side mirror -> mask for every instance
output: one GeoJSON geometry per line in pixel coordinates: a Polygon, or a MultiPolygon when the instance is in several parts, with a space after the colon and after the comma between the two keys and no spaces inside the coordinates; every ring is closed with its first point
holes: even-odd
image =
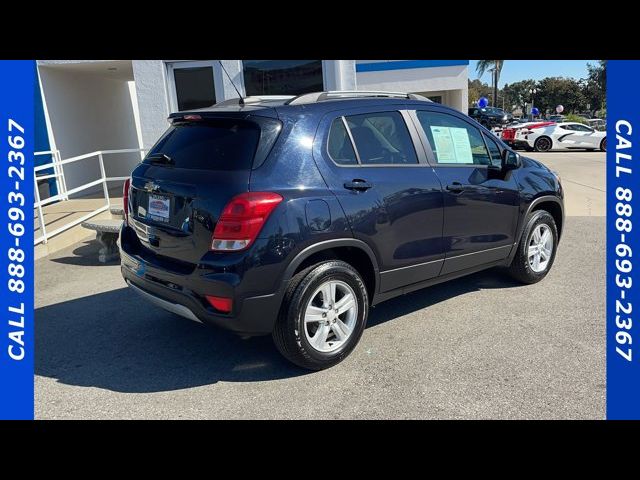
{"type": "Polygon", "coordinates": [[[501,167],[503,171],[507,171],[516,169],[520,167],[521,163],[520,155],[519,154],[508,149],[504,149],[502,152],[501,167]]]}

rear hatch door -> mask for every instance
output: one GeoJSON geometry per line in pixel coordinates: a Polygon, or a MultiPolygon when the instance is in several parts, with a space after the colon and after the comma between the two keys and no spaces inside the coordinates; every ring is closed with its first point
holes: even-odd
{"type": "Polygon", "coordinates": [[[272,145],[276,138],[265,136],[264,128],[272,127],[277,120],[260,117],[207,117],[191,114],[192,121],[179,116],[132,174],[130,198],[130,223],[142,245],[144,250],[185,267],[194,266],[211,247],[212,234],[219,216],[227,202],[235,195],[248,191],[251,168],[255,163],[257,154],[264,155],[264,142],[269,140],[272,145]]]}

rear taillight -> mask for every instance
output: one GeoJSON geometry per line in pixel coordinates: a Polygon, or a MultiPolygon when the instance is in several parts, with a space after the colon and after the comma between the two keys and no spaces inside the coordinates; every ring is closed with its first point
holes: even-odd
{"type": "Polygon", "coordinates": [[[245,249],[254,241],[270,214],[283,199],[279,194],[270,192],[248,192],[233,197],[223,210],[217,223],[213,234],[211,250],[216,251],[237,251],[245,249]]]}
{"type": "Polygon", "coordinates": [[[124,221],[125,225],[128,225],[129,203],[129,195],[131,178],[126,178],[123,188],[123,207],[124,221]]]}

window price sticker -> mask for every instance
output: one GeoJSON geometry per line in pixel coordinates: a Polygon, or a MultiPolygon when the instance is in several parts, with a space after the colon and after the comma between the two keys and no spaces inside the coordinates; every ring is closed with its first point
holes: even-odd
{"type": "Polygon", "coordinates": [[[640,277],[637,273],[640,267],[640,201],[640,154],[638,150],[640,139],[640,96],[633,87],[640,77],[640,61],[609,61],[607,68],[607,103],[608,109],[607,132],[608,141],[607,162],[607,419],[640,419],[640,293],[640,277]]]}
{"type": "Polygon", "coordinates": [[[2,131],[0,138],[0,157],[3,166],[0,170],[0,248],[2,279],[0,285],[2,319],[0,355],[0,419],[32,419],[34,414],[34,394],[33,390],[34,358],[33,324],[34,316],[33,238],[34,226],[32,213],[34,199],[33,144],[35,61],[0,61],[0,123],[2,131]]]}

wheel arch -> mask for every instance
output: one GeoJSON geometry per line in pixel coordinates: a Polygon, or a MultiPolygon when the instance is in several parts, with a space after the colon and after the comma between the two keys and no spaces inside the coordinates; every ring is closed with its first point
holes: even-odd
{"type": "MultiPolygon", "coordinates": [[[[560,238],[564,225],[564,207],[562,201],[557,196],[551,195],[543,195],[533,200],[530,204],[524,217],[526,219],[530,213],[539,210],[546,210],[553,216],[558,230],[558,237],[560,238]]],[[[524,221],[520,234],[521,235],[524,228],[524,221]]]]}
{"type": "Polygon", "coordinates": [[[607,148],[606,142],[607,138],[606,135],[600,140],[598,148],[602,151],[606,151],[606,146],[607,148]],[[605,148],[603,150],[603,144],[605,144],[605,148]]]}
{"type": "Polygon", "coordinates": [[[377,292],[379,283],[379,268],[374,252],[365,242],[357,239],[335,239],[319,242],[304,249],[296,255],[286,268],[283,279],[283,285],[286,285],[293,276],[305,268],[315,263],[327,260],[342,260],[353,266],[360,274],[366,286],[370,302],[372,301],[377,292]]]}
{"type": "Polygon", "coordinates": [[[558,235],[558,240],[560,240],[565,221],[565,218],[563,202],[556,196],[552,195],[544,195],[534,199],[529,205],[526,212],[522,218],[517,237],[517,241],[514,245],[508,260],[511,261],[515,255],[526,225],[526,220],[531,212],[542,210],[548,211],[553,217],[556,224],[558,235]]]}

